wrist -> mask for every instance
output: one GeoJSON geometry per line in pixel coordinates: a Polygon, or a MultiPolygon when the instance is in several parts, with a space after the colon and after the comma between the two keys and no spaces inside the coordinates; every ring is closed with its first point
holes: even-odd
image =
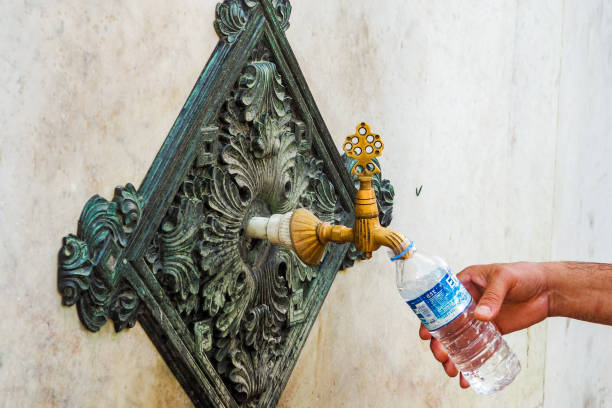
{"type": "Polygon", "coordinates": [[[547,279],[549,283],[549,316],[563,316],[597,323],[612,324],[612,299],[610,295],[612,291],[612,264],[576,262],[555,262],[548,265],[547,279]]]}
{"type": "Polygon", "coordinates": [[[581,313],[588,303],[585,298],[593,290],[597,290],[598,284],[590,280],[590,275],[593,271],[589,268],[592,264],[577,262],[564,261],[562,262],[552,262],[546,263],[546,274],[548,283],[549,317],[557,316],[568,317],[575,317],[581,313]]]}
{"type": "Polygon", "coordinates": [[[548,308],[547,313],[547,317],[561,316],[562,302],[564,290],[563,268],[564,270],[563,262],[545,262],[541,264],[546,284],[546,292],[548,308]]]}

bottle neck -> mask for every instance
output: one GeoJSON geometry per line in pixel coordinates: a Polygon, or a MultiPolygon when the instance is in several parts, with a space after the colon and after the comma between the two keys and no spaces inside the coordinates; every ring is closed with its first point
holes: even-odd
{"type": "Polygon", "coordinates": [[[391,258],[391,261],[396,261],[400,259],[407,259],[412,257],[416,251],[414,241],[408,241],[403,244],[405,244],[405,248],[403,251],[396,255],[391,258]]]}

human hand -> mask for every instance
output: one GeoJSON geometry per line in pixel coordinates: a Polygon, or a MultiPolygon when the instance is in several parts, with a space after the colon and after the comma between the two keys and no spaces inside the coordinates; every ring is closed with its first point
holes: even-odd
{"type": "MultiPolygon", "coordinates": [[[[545,263],[533,263],[521,262],[517,263],[482,265],[470,266],[457,275],[459,279],[470,293],[477,304],[474,314],[480,320],[493,322],[503,334],[526,328],[545,319],[549,314],[549,294],[545,263]]],[[[430,348],[436,360],[442,363],[445,371],[451,377],[457,376],[459,372],[438,340],[421,324],[419,335],[424,340],[430,340],[430,348]]],[[[461,376],[459,385],[463,388],[469,387],[469,383],[461,376]]]]}

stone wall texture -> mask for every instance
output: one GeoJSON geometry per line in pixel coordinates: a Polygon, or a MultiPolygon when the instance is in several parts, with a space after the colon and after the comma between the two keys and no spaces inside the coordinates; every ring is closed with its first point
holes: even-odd
{"type": "MultiPolygon", "coordinates": [[[[457,272],[470,264],[524,260],[588,260],[612,263],[612,2],[604,0],[481,1],[367,0],[294,0],[288,37],[326,123],[338,146],[361,120],[383,136],[387,148],[381,161],[384,176],[394,183],[396,194],[393,227],[416,241],[420,249],[443,256],[457,272]]],[[[116,335],[109,323],[97,334],[86,332],[73,309],[62,307],[56,287],[57,254],[63,235],[73,231],[84,202],[95,193],[110,198],[115,185],[141,181],[218,40],[213,28],[215,0],[151,1],[0,0],[0,310],[0,407],[69,407],[191,406],[189,400],[139,325],[116,335]]],[[[278,406],[283,407],[612,407],[612,328],[556,318],[506,337],[522,361],[523,371],[509,388],[488,398],[458,388],[457,379],[448,379],[417,334],[418,321],[395,292],[392,268],[382,250],[373,259],[338,274],[278,406]]]]}

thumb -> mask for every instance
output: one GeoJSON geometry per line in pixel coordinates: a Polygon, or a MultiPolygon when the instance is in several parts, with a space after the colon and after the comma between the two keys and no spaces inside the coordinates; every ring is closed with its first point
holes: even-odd
{"type": "Polygon", "coordinates": [[[510,288],[511,284],[504,276],[499,274],[492,277],[479,301],[475,311],[475,316],[480,320],[487,321],[491,321],[498,315],[505,297],[510,288]]]}

